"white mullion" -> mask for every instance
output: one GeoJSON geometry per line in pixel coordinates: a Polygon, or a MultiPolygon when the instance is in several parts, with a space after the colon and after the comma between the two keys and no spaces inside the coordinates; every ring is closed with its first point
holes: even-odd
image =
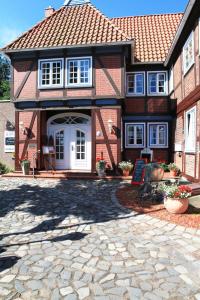
{"type": "Polygon", "coordinates": [[[135,90],[134,94],[137,94],[137,78],[138,74],[134,74],[135,79],[134,77],[135,81],[135,90]]]}
{"type": "Polygon", "coordinates": [[[79,85],[81,83],[80,76],[80,67],[81,61],[80,60],[76,60],[78,61],[78,68],[77,77],[78,75],[77,81],[79,85]]]}
{"type": "Polygon", "coordinates": [[[137,137],[136,136],[137,132],[136,127],[138,125],[134,125],[134,145],[137,145],[137,137]]]}
{"type": "Polygon", "coordinates": [[[50,86],[54,85],[53,84],[53,62],[50,62],[50,86]]]}

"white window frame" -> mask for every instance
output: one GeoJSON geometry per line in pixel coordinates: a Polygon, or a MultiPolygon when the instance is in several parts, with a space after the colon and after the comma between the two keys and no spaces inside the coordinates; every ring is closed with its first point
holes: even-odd
{"type": "Polygon", "coordinates": [[[198,22],[199,28],[199,56],[200,54],[200,17],[199,20],[199,24],[198,22]]]}
{"type": "Polygon", "coordinates": [[[93,61],[92,56],[85,56],[81,57],[67,57],[66,60],[66,87],[68,88],[85,87],[92,87],[93,83],[93,61]],[[68,62],[71,60],[85,60],[88,59],[90,60],[89,78],[89,82],[87,83],[80,83],[80,69],[78,69],[78,83],[75,84],[73,83],[70,84],[68,81],[69,77],[68,71],[68,62]]]}
{"type": "MultiPolygon", "coordinates": [[[[140,97],[145,96],[146,84],[145,72],[143,71],[141,72],[127,72],[126,75],[126,95],[130,97],[133,96],[138,96],[140,97]],[[128,76],[131,75],[136,75],[138,74],[143,74],[144,78],[143,91],[143,93],[129,93],[128,90],[128,76]]],[[[136,87],[136,80],[135,82],[135,89],[136,87]]]]}
{"type": "Polygon", "coordinates": [[[166,71],[159,71],[155,70],[157,71],[148,71],[147,74],[147,95],[150,96],[157,96],[166,95],[164,96],[168,95],[168,72],[166,71]],[[149,75],[155,73],[158,75],[160,73],[165,73],[165,83],[164,88],[165,86],[165,92],[161,93],[158,92],[158,77],[157,79],[157,83],[156,81],[157,88],[156,86],[157,92],[155,93],[150,93],[149,88],[150,88],[149,83],[149,75]]]}
{"type": "Polygon", "coordinates": [[[169,93],[171,94],[174,90],[174,70],[173,65],[169,71],[169,93]]]}
{"type": "Polygon", "coordinates": [[[183,72],[185,76],[186,74],[191,68],[194,64],[195,60],[194,42],[194,32],[192,31],[189,36],[183,48],[183,72]],[[187,68],[186,66],[186,51],[187,47],[191,40],[192,39],[193,56],[193,58],[188,66],[187,68]]]}
{"type": "MultiPolygon", "coordinates": [[[[169,127],[168,122],[150,122],[148,123],[147,124],[148,140],[148,147],[151,148],[168,148],[169,146],[169,142],[168,144],[169,138],[169,134],[168,136],[169,131],[169,127]],[[165,125],[166,127],[167,132],[166,133],[166,145],[159,145],[161,144],[151,145],[150,142],[150,126],[153,125],[158,125],[162,126],[165,125]]],[[[157,138],[158,140],[158,135],[157,138]]]]}
{"type": "Polygon", "coordinates": [[[128,122],[130,123],[125,123],[125,148],[145,148],[146,142],[146,124],[143,122],[128,122]],[[134,126],[138,125],[142,125],[143,127],[143,144],[139,145],[135,144],[135,145],[128,144],[127,141],[128,136],[127,133],[127,129],[129,125],[130,127],[130,125],[134,126]]]}
{"type": "Polygon", "coordinates": [[[185,152],[188,153],[195,153],[196,151],[196,142],[197,138],[196,136],[197,130],[196,125],[197,127],[197,121],[196,117],[197,117],[196,111],[196,107],[197,106],[193,107],[192,108],[185,112],[185,130],[184,128],[185,135],[184,133],[185,139],[185,152]],[[188,145],[188,135],[187,137],[188,131],[188,124],[187,120],[188,122],[187,115],[192,112],[194,112],[194,122],[195,126],[194,131],[195,135],[194,133],[195,139],[195,145],[192,149],[191,145],[188,145]]]}
{"type": "Polygon", "coordinates": [[[64,86],[64,59],[62,58],[53,58],[51,59],[39,59],[38,62],[38,89],[52,89],[63,88],[64,86]],[[61,83],[59,84],[52,84],[52,63],[57,61],[61,62],[61,83]],[[42,84],[42,73],[41,69],[42,63],[50,63],[50,84],[42,84]]]}

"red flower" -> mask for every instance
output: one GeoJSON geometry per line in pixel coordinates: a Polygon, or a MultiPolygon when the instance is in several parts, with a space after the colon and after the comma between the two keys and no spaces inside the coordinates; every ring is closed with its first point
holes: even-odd
{"type": "Polygon", "coordinates": [[[186,192],[187,193],[191,193],[192,191],[192,190],[189,186],[185,185],[182,185],[178,187],[178,190],[183,193],[186,192]]]}

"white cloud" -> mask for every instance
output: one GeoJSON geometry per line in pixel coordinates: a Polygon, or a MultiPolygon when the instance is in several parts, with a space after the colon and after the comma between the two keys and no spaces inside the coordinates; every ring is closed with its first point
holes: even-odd
{"type": "Polygon", "coordinates": [[[5,46],[14,40],[21,34],[20,30],[12,28],[7,27],[3,28],[5,27],[1,28],[0,29],[0,48],[5,46]]]}

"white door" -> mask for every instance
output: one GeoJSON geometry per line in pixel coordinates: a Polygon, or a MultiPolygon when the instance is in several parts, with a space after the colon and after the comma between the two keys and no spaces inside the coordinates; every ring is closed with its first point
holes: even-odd
{"type": "MultiPolygon", "coordinates": [[[[61,170],[68,169],[70,164],[69,159],[67,156],[67,149],[69,146],[68,137],[66,129],[66,127],[54,126],[52,126],[49,131],[49,136],[52,136],[54,139],[54,143],[56,155],[56,168],[57,170],[61,170]]],[[[69,153],[69,148],[68,151],[69,153]]]]}
{"type": "Polygon", "coordinates": [[[75,126],[71,126],[70,149],[70,169],[75,170],[91,170],[91,131],[90,126],[86,125],[73,125],[75,126]]]}

